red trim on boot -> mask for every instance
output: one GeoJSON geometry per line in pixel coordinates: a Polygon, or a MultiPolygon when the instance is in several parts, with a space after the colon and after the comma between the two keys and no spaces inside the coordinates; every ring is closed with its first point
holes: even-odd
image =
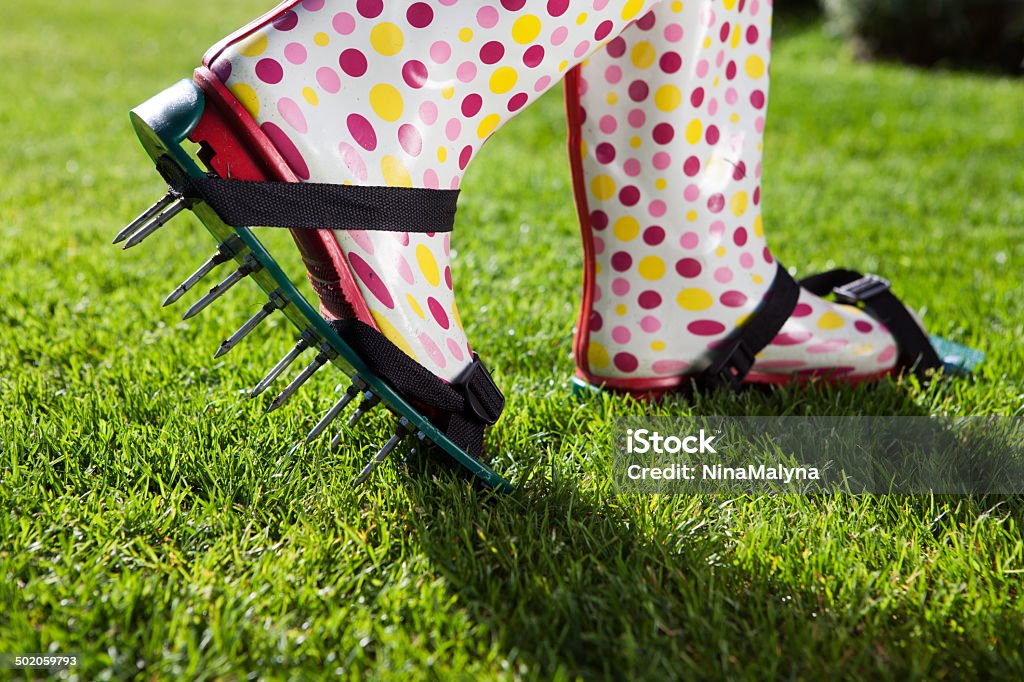
{"type": "MultiPolygon", "coordinates": [[[[294,182],[300,181],[250,115],[210,69],[204,66],[195,70],[194,80],[205,96],[205,106],[201,119],[188,138],[214,152],[212,158],[203,158],[219,176],[243,180],[272,180],[294,182]]],[[[377,328],[352,274],[342,250],[332,232],[326,230],[290,230],[291,235],[301,254],[311,282],[321,301],[321,310],[327,319],[354,318],[377,328]]]]}

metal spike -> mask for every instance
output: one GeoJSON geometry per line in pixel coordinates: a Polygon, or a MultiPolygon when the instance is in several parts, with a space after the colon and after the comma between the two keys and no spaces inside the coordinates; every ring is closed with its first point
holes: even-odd
{"type": "Polygon", "coordinates": [[[369,412],[382,401],[379,397],[370,391],[366,391],[363,395],[363,400],[345,425],[350,428],[360,421],[363,416],[369,412]]]}
{"type": "Polygon", "coordinates": [[[362,470],[352,483],[353,487],[357,487],[366,481],[372,473],[380,464],[399,444],[410,432],[409,423],[405,418],[401,418],[397,426],[394,434],[362,470]]]}
{"type": "Polygon", "coordinates": [[[119,232],[118,232],[113,241],[113,244],[117,244],[132,235],[149,222],[162,211],[175,201],[176,195],[170,192],[168,193],[136,218],[119,232]]]}
{"type": "Polygon", "coordinates": [[[150,222],[129,238],[122,248],[127,249],[134,247],[143,241],[174,217],[189,206],[189,201],[183,197],[178,197],[170,206],[163,211],[150,222]]]}
{"type": "Polygon", "coordinates": [[[343,396],[334,404],[317,424],[313,428],[307,436],[305,440],[306,445],[310,443],[321,435],[324,430],[333,422],[347,405],[361,392],[366,388],[366,384],[359,377],[355,377],[343,396]]]}
{"type": "Polygon", "coordinates": [[[246,276],[257,271],[262,267],[253,256],[249,255],[240,267],[214,287],[187,310],[182,319],[186,320],[196,315],[240,281],[246,276]]]}
{"type": "Polygon", "coordinates": [[[212,256],[163,300],[162,305],[165,307],[177,301],[181,296],[192,288],[217,266],[231,259],[241,243],[239,237],[233,236],[219,245],[216,253],[212,256]]]}
{"type": "Polygon", "coordinates": [[[307,349],[315,345],[315,336],[308,330],[303,333],[302,337],[295,345],[267,374],[250,392],[250,397],[255,397],[259,395],[269,387],[280,375],[286,369],[307,349]]]}
{"type": "Polygon", "coordinates": [[[327,343],[321,345],[321,351],[311,363],[285,387],[285,389],[275,398],[267,409],[268,413],[273,412],[286,402],[309,378],[332,358],[337,354],[327,343]]]}
{"type": "Polygon", "coordinates": [[[219,358],[232,349],[264,320],[277,310],[285,307],[288,302],[280,290],[276,290],[270,296],[270,300],[232,335],[224,341],[215,353],[214,358],[219,358]]]}

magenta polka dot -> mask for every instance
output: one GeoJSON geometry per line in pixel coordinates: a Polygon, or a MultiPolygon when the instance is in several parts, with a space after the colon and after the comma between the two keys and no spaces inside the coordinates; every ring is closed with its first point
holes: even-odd
{"type": "Polygon", "coordinates": [[[547,11],[550,16],[554,17],[558,17],[565,13],[570,5],[569,0],[548,0],[547,5],[547,11]]]}
{"type": "Polygon", "coordinates": [[[658,308],[662,302],[662,297],[657,291],[649,290],[641,293],[638,298],[638,303],[640,307],[646,310],[652,310],[658,308]]]}
{"type": "Polygon", "coordinates": [[[723,293],[720,297],[720,301],[724,306],[733,308],[740,307],[746,304],[748,297],[742,292],[734,290],[730,290],[723,293]]]}
{"type": "Polygon", "coordinates": [[[813,333],[808,331],[795,331],[793,332],[783,332],[777,335],[775,339],[772,341],[772,345],[783,346],[787,346],[798,345],[804,343],[813,337],[813,333]]]}
{"type": "Polygon", "coordinates": [[[722,211],[725,206],[725,199],[722,193],[717,193],[708,198],[707,205],[709,211],[716,214],[722,211]]]}
{"type": "Polygon", "coordinates": [[[347,127],[354,141],[366,150],[371,151],[375,150],[377,146],[377,137],[374,128],[366,118],[359,114],[352,113],[347,118],[347,127]]]}
{"type": "Polygon", "coordinates": [[[598,162],[602,164],[607,164],[613,162],[616,156],[615,148],[612,144],[605,142],[601,142],[595,149],[595,157],[598,162]]]}
{"type": "Polygon", "coordinates": [[[459,160],[459,164],[460,170],[464,170],[468,165],[472,155],[473,151],[473,146],[468,145],[463,148],[460,154],[459,160]]]}
{"type": "Polygon", "coordinates": [[[482,97],[476,93],[471,93],[463,99],[461,106],[461,110],[464,116],[468,118],[471,118],[477,115],[481,110],[483,103],[482,97]]]}
{"type": "Polygon", "coordinates": [[[265,58],[258,61],[255,68],[255,72],[258,78],[262,81],[269,84],[277,84],[283,79],[283,68],[279,62],[270,58],[265,58]]]}
{"type": "Polygon", "coordinates": [[[389,309],[394,309],[394,302],[386,286],[380,277],[368,263],[355,253],[349,251],[348,255],[349,261],[353,271],[366,287],[380,303],[389,309]]]}
{"type": "Polygon", "coordinates": [[[499,62],[505,54],[505,49],[502,43],[498,41],[489,41],[482,46],[479,53],[480,59],[483,63],[490,65],[499,62]]]}
{"type": "Polygon", "coordinates": [[[872,324],[864,320],[857,320],[853,323],[856,330],[863,333],[867,333],[871,332],[874,328],[872,324]]]}
{"type": "Polygon", "coordinates": [[[690,156],[685,161],[683,167],[684,172],[687,176],[694,177],[700,170],[701,165],[699,159],[695,156],[690,156]]]}
{"type": "Polygon", "coordinates": [[[293,142],[283,130],[271,122],[265,122],[259,127],[264,132],[295,174],[302,180],[308,180],[310,176],[308,167],[303,157],[293,142]]]}
{"type": "Polygon", "coordinates": [[[294,11],[288,10],[276,17],[272,22],[273,25],[277,30],[285,32],[292,30],[298,23],[298,16],[294,11]]]}
{"type": "Polygon", "coordinates": [[[666,234],[664,229],[659,226],[651,226],[644,230],[643,239],[646,244],[650,246],[656,246],[660,244],[664,241],[666,234]]]}
{"type": "Polygon", "coordinates": [[[428,81],[428,72],[426,66],[421,62],[417,60],[410,60],[403,65],[402,73],[403,79],[408,86],[414,89],[419,89],[428,81]]]}
{"type": "Polygon", "coordinates": [[[690,258],[683,258],[676,262],[676,271],[680,276],[688,278],[694,278],[700,275],[703,269],[701,264],[698,260],[690,258]]]}
{"type": "Polygon", "coordinates": [[[794,309],[790,316],[796,318],[805,317],[813,313],[813,309],[809,304],[805,303],[799,303],[794,309]]]}
{"type": "Polygon", "coordinates": [[[605,20],[599,24],[594,34],[594,39],[599,42],[607,38],[611,33],[615,25],[609,20],[605,20]]]}
{"type": "Polygon", "coordinates": [[[427,300],[428,307],[432,316],[439,326],[444,329],[448,329],[450,325],[449,319],[443,305],[433,297],[429,297],[427,300]]]}
{"type": "Polygon", "coordinates": [[[367,60],[364,54],[359,50],[350,48],[343,51],[339,58],[339,64],[343,72],[352,77],[361,77],[366,73],[368,66],[367,60]]]}
{"type": "Polygon", "coordinates": [[[383,10],[383,4],[382,0],[357,0],[356,5],[357,10],[360,15],[368,19],[375,18],[381,14],[383,10]]]}
{"type": "Polygon", "coordinates": [[[630,373],[635,371],[639,366],[639,361],[633,354],[623,352],[615,354],[614,358],[614,363],[617,369],[623,372],[630,373]]]}
{"type": "Polygon", "coordinates": [[[649,96],[649,87],[645,81],[639,80],[634,80],[628,87],[629,98],[638,103],[643,101],[649,96]]]}
{"type": "Polygon", "coordinates": [[[654,128],[652,132],[652,136],[655,142],[662,145],[665,145],[671,142],[675,135],[675,131],[672,125],[668,123],[659,123],[654,128]]]}
{"type": "Polygon", "coordinates": [[[540,44],[530,46],[524,53],[523,58],[524,65],[529,68],[535,68],[541,64],[545,55],[545,50],[540,44]]]}
{"type": "Polygon", "coordinates": [[[313,12],[318,11],[324,7],[325,0],[303,0],[302,4],[303,8],[308,11],[313,12]]]}
{"type": "Polygon", "coordinates": [[[599,313],[595,311],[592,311],[589,318],[589,327],[591,331],[599,331],[603,326],[603,319],[599,313]]]}
{"type": "Polygon", "coordinates": [[[406,18],[409,24],[415,28],[425,28],[433,21],[434,13],[430,6],[424,2],[416,2],[411,5],[406,13],[406,18]]]}
{"type": "Polygon", "coordinates": [[[621,36],[615,38],[607,44],[606,49],[608,55],[614,58],[620,58],[625,52],[627,48],[625,40],[621,36]]]}
{"type": "Polygon", "coordinates": [[[529,98],[526,93],[518,93],[509,99],[507,109],[511,112],[516,112],[527,104],[529,98]]]}
{"type": "Polygon", "coordinates": [[[711,336],[718,335],[726,331],[726,327],[722,323],[712,320],[698,320],[692,322],[687,325],[687,330],[691,333],[700,336],[711,336]]]}
{"type": "Polygon", "coordinates": [[[506,9],[513,12],[522,9],[526,2],[526,0],[501,0],[501,5],[506,9]]]}
{"type": "Polygon", "coordinates": [[[624,272],[629,270],[633,262],[631,255],[627,252],[623,251],[618,251],[611,256],[611,264],[614,269],[619,272],[624,272]]]}
{"type": "Polygon", "coordinates": [[[680,55],[675,52],[666,52],[659,58],[659,67],[664,73],[671,74],[678,72],[682,65],[682,60],[680,55]]]}

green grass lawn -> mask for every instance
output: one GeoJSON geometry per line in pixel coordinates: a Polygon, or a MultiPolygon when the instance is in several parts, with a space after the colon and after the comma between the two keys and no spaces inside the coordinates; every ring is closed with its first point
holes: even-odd
{"type": "MultiPolygon", "coordinates": [[[[47,8],[24,2],[4,6],[0,117],[0,653],[55,650],[82,653],[81,678],[245,678],[248,670],[283,679],[331,674],[485,678],[952,678],[1020,679],[1024,674],[1024,508],[1019,499],[899,497],[616,497],[609,478],[611,420],[625,414],[1024,414],[1024,239],[1024,82],[857,64],[815,23],[781,22],[777,35],[765,178],[766,228],[779,258],[805,273],[840,265],[881,272],[922,313],[930,330],[987,352],[988,360],[974,378],[919,387],[891,382],[856,389],[824,387],[641,405],[624,398],[570,400],[571,340],[579,294],[581,257],[569,184],[559,92],[522,115],[482,153],[465,182],[456,235],[456,283],[468,331],[509,398],[505,415],[489,436],[489,449],[519,488],[503,498],[481,493],[450,476],[412,480],[390,463],[358,492],[348,486],[354,471],[384,438],[390,421],[379,413],[335,453],[316,446],[290,451],[331,402],[340,375],[321,372],[289,406],[269,416],[241,395],[292,342],[292,331],[276,320],[223,359],[210,359],[222,339],[258,307],[255,286],[233,294],[189,323],[159,303],[214,245],[194,218],[180,219],[129,254],[109,245],[115,231],[160,194],[163,186],[128,127],[127,110],[188,73],[208,45],[265,8],[263,1],[134,3],[96,0],[47,8]]],[[[289,255],[287,235],[267,237],[289,255]]]]}

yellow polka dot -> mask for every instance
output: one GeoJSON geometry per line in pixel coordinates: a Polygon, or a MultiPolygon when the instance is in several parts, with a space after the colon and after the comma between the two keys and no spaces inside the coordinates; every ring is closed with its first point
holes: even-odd
{"type": "Polygon", "coordinates": [[[317,93],[311,88],[307,86],[302,89],[302,93],[303,97],[309,104],[313,106],[317,106],[319,101],[317,93]]]}
{"type": "Polygon", "coordinates": [[[564,61],[561,61],[558,68],[559,72],[565,71],[568,66],[568,61],[566,60],[562,60],[564,61]]]}
{"type": "Polygon", "coordinates": [[[650,67],[655,61],[657,56],[655,48],[648,41],[641,41],[635,45],[631,53],[631,60],[635,67],[643,69],[650,67]]]}
{"type": "Polygon", "coordinates": [[[496,69],[490,79],[490,87],[491,91],[497,94],[502,94],[507,92],[514,87],[518,79],[518,75],[514,68],[505,66],[496,69]]]}
{"type": "Polygon", "coordinates": [[[421,307],[415,299],[410,293],[406,295],[408,306],[412,309],[414,313],[422,319],[425,319],[425,314],[421,307]]]}
{"type": "Polygon", "coordinates": [[[533,42],[538,36],[541,30],[541,21],[536,15],[528,14],[521,17],[514,22],[512,29],[512,36],[515,41],[520,44],[527,44],[533,42]]]}
{"type": "Polygon", "coordinates": [[[607,96],[606,100],[609,105],[614,105],[617,103],[618,99],[617,95],[611,91],[607,96]]]}
{"type": "Polygon", "coordinates": [[[751,278],[752,282],[759,285],[764,283],[764,279],[761,275],[755,274],[751,276],[751,278]]]}
{"type": "Polygon", "coordinates": [[[471,41],[473,37],[473,30],[467,27],[460,30],[458,34],[459,40],[463,42],[467,42],[471,41]]]}
{"type": "Polygon", "coordinates": [[[734,8],[736,4],[736,0],[724,0],[723,5],[725,9],[730,11],[734,8]]]}
{"type": "Polygon", "coordinates": [[[616,315],[622,316],[626,315],[628,309],[625,304],[618,304],[615,309],[616,315]]]}
{"type": "Polygon", "coordinates": [[[440,282],[440,272],[436,261],[430,249],[425,244],[419,244],[416,249],[416,258],[421,272],[429,284],[436,287],[440,282]]]}
{"type": "Polygon", "coordinates": [[[730,201],[730,209],[733,214],[738,217],[743,215],[747,209],[748,199],[746,192],[740,191],[733,195],[730,201]]]}
{"type": "Polygon", "coordinates": [[[455,92],[454,86],[447,86],[442,89],[442,95],[444,99],[450,99],[454,96],[455,92]]]}
{"type": "Polygon", "coordinates": [[[254,89],[245,83],[239,82],[232,85],[229,89],[239,102],[254,118],[258,116],[260,105],[258,96],[254,89]]]}
{"type": "Polygon", "coordinates": [[[641,276],[648,280],[654,281],[663,277],[666,271],[666,267],[662,259],[656,256],[647,256],[639,261],[638,270],[641,276]]]}
{"type": "Polygon", "coordinates": [[[763,224],[763,220],[760,214],[755,218],[753,225],[753,229],[755,236],[760,237],[764,236],[763,224]]]}
{"type": "Polygon", "coordinates": [[[708,49],[711,47],[712,43],[711,38],[706,36],[703,42],[703,47],[704,49],[708,49]]]}
{"type": "Polygon", "coordinates": [[[629,20],[635,17],[644,7],[644,0],[629,0],[623,7],[621,16],[623,20],[629,20]]]}
{"type": "Polygon", "coordinates": [[[730,116],[730,122],[734,124],[735,124],[739,123],[740,119],[739,115],[733,112],[730,116]]]}
{"type": "Polygon", "coordinates": [[[731,38],[730,43],[733,49],[736,49],[739,45],[741,37],[741,27],[738,23],[734,24],[731,38]]]}
{"type": "MultiPolygon", "coordinates": [[[[736,318],[735,322],[735,326],[740,327],[746,324],[752,317],[752,313],[745,313],[736,318]]],[[[756,356],[760,358],[760,355],[756,356]]]]}
{"type": "Polygon", "coordinates": [[[639,148],[642,144],[642,140],[639,136],[635,136],[631,138],[630,143],[631,147],[635,148],[639,148]]]}
{"type": "Polygon", "coordinates": [[[640,224],[636,219],[630,216],[624,216],[617,219],[614,224],[613,229],[615,236],[622,241],[631,241],[639,235],[640,229],[640,224]]]}
{"type": "Polygon", "coordinates": [[[438,148],[437,153],[437,157],[439,162],[444,163],[447,158],[447,148],[442,146],[438,148]]]}
{"type": "Polygon", "coordinates": [[[577,16],[576,21],[576,25],[582,25],[586,22],[588,15],[585,11],[577,16]]]}
{"type": "Polygon", "coordinates": [[[479,125],[477,133],[479,138],[482,139],[487,138],[496,129],[500,122],[500,116],[496,114],[490,114],[483,119],[479,125]]]}
{"type": "Polygon", "coordinates": [[[677,1],[671,3],[671,8],[672,12],[677,13],[682,12],[683,8],[683,3],[677,1]]]}
{"type": "Polygon", "coordinates": [[[418,362],[418,358],[410,345],[398,330],[383,315],[371,310],[371,314],[377,326],[382,334],[398,347],[407,355],[418,362]]]}
{"type": "Polygon", "coordinates": [[[591,188],[592,192],[597,199],[604,201],[609,199],[615,194],[616,188],[615,182],[610,176],[601,174],[595,177],[591,184],[591,188]]]}
{"type": "Polygon", "coordinates": [[[404,44],[404,37],[400,28],[396,25],[390,22],[382,22],[373,27],[370,33],[370,38],[371,44],[377,52],[385,56],[391,56],[400,52],[404,44]]]}
{"type": "Polygon", "coordinates": [[[243,56],[254,57],[263,53],[266,49],[268,44],[268,40],[266,35],[262,33],[257,33],[241,41],[239,45],[239,51],[243,56]]]}
{"type": "Polygon", "coordinates": [[[374,86],[371,90],[369,97],[371,106],[378,116],[387,121],[393,122],[398,120],[402,115],[404,108],[404,103],[400,93],[393,85],[383,83],[374,86]]]}
{"type": "Polygon", "coordinates": [[[720,246],[716,248],[714,252],[716,256],[720,257],[724,257],[726,255],[727,251],[725,247],[724,246],[720,246]]]}
{"type": "Polygon", "coordinates": [[[677,303],[681,308],[691,311],[700,311],[705,310],[711,307],[713,303],[713,298],[707,291],[697,288],[688,288],[681,291],[677,297],[677,303]]]}
{"type": "Polygon", "coordinates": [[[601,344],[591,341],[588,346],[587,357],[589,365],[593,368],[604,368],[608,366],[610,362],[610,358],[608,352],[601,344]]]}
{"type": "Polygon", "coordinates": [[[323,47],[328,45],[330,41],[328,34],[323,32],[319,32],[314,35],[314,41],[317,46],[323,47]]]}
{"type": "Polygon", "coordinates": [[[667,345],[662,341],[655,341],[650,344],[651,349],[656,352],[664,351],[667,345]]]}
{"type": "Polygon", "coordinates": [[[757,55],[750,55],[745,62],[745,70],[749,77],[756,79],[760,78],[765,74],[765,65],[763,60],[757,55]]]}
{"type": "Polygon", "coordinates": [[[697,212],[693,210],[687,211],[686,217],[687,221],[692,222],[696,221],[698,216],[697,212]]]}
{"type": "Polygon", "coordinates": [[[701,121],[695,118],[687,126],[685,133],[685,137],[690,144],[697,144],[700,140],[703,133],[703,129],[701,121]]]}
{"type": "Polygon", "coordinates": [[[585,158],[587,154],[589,148],[585,140],[581,140],[580,147],[580,154],[582,158],[585,158]]]}
{"type": "Polygon", "coordinates": [[[818,319],[817,326],[821,329],[826,330],[830,330],[842,328],[845,324],[845,322],[841,316],[832,311],[827,311],[818,319]]]}
{"type": "Polygon", "coordinates": [[[411,187],[412,183],[410,175],[407,169],[401,160],[395,156],[385,155],[381,161],[381,167],[383,176],[386,184],[392,187],[411,187]]]}
{"type": "Polygon", "coordinates": [[[666,189],[667,185],[667,181],[663,178],[659,178],[655,181],[655,185],[658,190],[662,190],[666,189]]]}
{"type": "Polygon", "coordinates": [[[464,328],[458,308],[454,300],[453,299],[451,311],[453,318],[457,327],[461,330],[465,329],[464,328]]]}
{"type": "Polygon", "coordinates": [[[874,345],[869,343],[859,345],[852,350],[852,354],[855,356],[862,356],[870,354],[874,352],[874,345]]]}
{"type": "Polygon", "coordinates": [[[672,111],[678,107],[682,100],[682,94],[678,87],[669,84],[659,87],[655,95],[655,105],[661,110],[667,112],[672,111]]]}

